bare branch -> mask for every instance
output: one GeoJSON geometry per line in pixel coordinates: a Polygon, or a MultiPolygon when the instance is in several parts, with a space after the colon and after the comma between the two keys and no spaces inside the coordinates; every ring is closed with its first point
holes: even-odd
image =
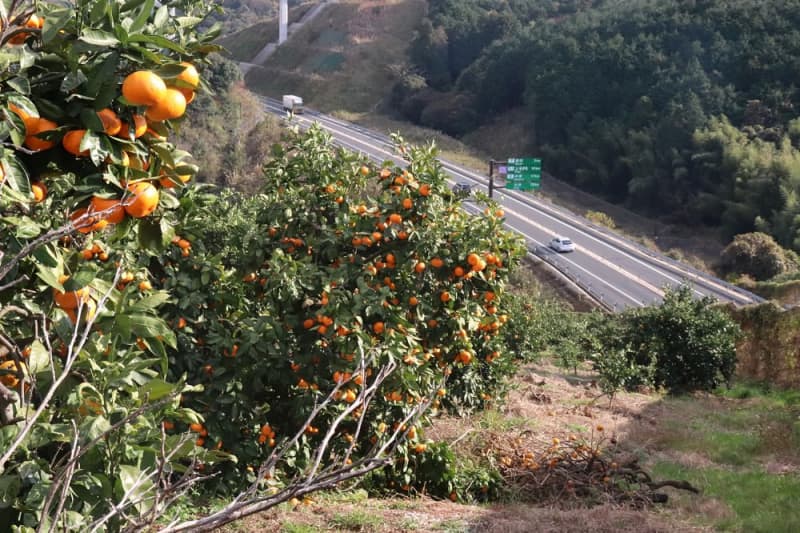
{"type": "MultiPolygon", "coordinates": [[[[58,389],[70,374],[71,369],[79,354],[87,342],[93,326],[96,316],[88,317],[81,334],[80,315],[84,306],[82,303],[78,311],[78,317],[68,349],[61,373],[53,382],[45,394],[35,412],[30,416],[8,448],[0,458],[0,470],[2,470],[7,462],[32,429],[40,416],[48,407],[58,389]]],[[[102,309],[109,297],[113,288],[117,284],[121,271],[118,267],[111,286],[98,303],[98,309],[102,309]]]]}
{"type": "MultiPolygon", "coordinates": [[[[315,451],[315,459],[308,469],[277,493],[268,495],[258,494],[260,480],[271,470],[285,453],[295,445],[304,430],[334,397],[344,383],[339,383],[323,402],[315,406],[303,427],[293,438],[274,451],[260,467],[258,478],[246,491],[240,494],[224,508],[208,516],[180,523],[174,522],[159,530],[163,533],[174,533],[186,531],[199,532],[209,531],[255,513],[269,509],[292,498],[334,487],[343,482],[363,476],[369,472],[392,464],[392,455],[410,430],[409,424],[415,422],[429,407],[435,396],[434,390],[413,407],[384,442],[371,448],[365,456],[351,463],[347,462],[354,448],[354,443],[349,449],[343,461],[320,471],[320,465],[340,424],[357,409],[362,409],[358,422],[357,434],[361,430],[367,415],[366,407],[384,381],[397,369],[397,364],[391,359],[376,374],[370,384],[362,389],[356,400],[334,419],[321,442],[315,451]]],[[[366,377],[366,367],[375,359],[363,357],[359,369],[366,377]]]]}
{"type": "MultiPolygon", "coordinates": [[[[55,529],[65,505],[68,496],[71,483],[75,470],[75,462],[71,460],[67,467],[62,471],[60,475],[63,479],[60,499],[48,532],[52,533],[55,529]]],[[[74,419],[72,423],[74,435],[70,453],[71,458],[74,458],[79,448],[78,443],[80,438],[80,434],[74,419]]],[[[50,490],[42,512],[42,517],[46,517],[52,500],[51,493],[54,497],[56,491],[50,490]]],[[[42,528],[46,521],[42,519],[36,531],[42,531],[42,528]]]]}

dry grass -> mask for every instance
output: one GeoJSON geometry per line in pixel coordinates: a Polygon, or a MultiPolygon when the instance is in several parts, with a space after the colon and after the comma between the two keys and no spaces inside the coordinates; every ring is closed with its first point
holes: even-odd
{"type": "Polygon", "coordinates": [[[253,517],[222,530],[227,533],[272,531],[281,532],[358,531],[380,533],[445,532],[519,533],[544,532],[584,533],[588,531],[597,532],[621,532],[654,533],[708,531],[706,529],[677,522],[667,514],[639,512],[613,506],[599,506],[592,509],[575,509],[565,510],[533,507],[521,504],[496,505],[485,507],[457,504],[424,498],[404,499],[370,499],[356,503],[345,502],[337,503],[334,496],[323,500],[294,508],[289,506],[253,517]]]}

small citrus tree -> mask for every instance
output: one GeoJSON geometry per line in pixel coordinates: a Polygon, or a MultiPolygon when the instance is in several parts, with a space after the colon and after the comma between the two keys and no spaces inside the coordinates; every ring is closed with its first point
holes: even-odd
{"type": "MultiPolygon", "coordinates": [[[[389,363],[398,368],[387,376],[367,409],[359,409],[340,424],[330,452],[340,459],[358,457],[379,446],[421,404],[470,410],[498,397],[504,378],[514,369],[497,334],[508,319],[503,310],[503,295],[508,271],[522,253],[519,242],[502,229],[502,212],[492,205],[480,217],[469,216],[451,196],[433,149],[400,146],[410,160],[407,168],[368,165],[355,155],[334,147],[328,135],[315,127],[305,134],[291,134],[266,167],[263,192],[256,196],[195,194],[196,212],[185,211],[181,235],[169,252],[151,265],[151,271],[177,299],[163,307],[178,330],[178,349],[171,361],[172,371],[204,386],[203,393],[187,396],[185,403],[205,415],[200,443],[238,456],[239,466],[229,465],[222,477],[229,491],[252,479],[254,468],[276,445],[299,430],[306,432],[283,467],[287,473],[305,469],[334,419],[362,400],[362,392],[389,363]],[[310,414],[334,389],[336,401],[319,413],[313,426],[304,427],[310,414]]],[[[428,448],[420,426],[409,426],[403,432],[410,438],[400,447],[408,459],[428,448]]],[[[398,486],[414,486],[411,461],[398,486]]],[[[455,488],[449,484],[440,495],[447,496],[455,488]]]]}

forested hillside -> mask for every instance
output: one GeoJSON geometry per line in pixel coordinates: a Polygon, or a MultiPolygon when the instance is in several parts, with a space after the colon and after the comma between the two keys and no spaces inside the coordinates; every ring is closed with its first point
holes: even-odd
{"type": "Polygon", "coordinates": [[[411,57],[415,65],[396,86],[393,95],[394,103],[408,119],[457,135],[468,133],[497,114],[516,109],[519,119],[532,125],[530,152],[543,156],[546,170],[589,191],[645,213],[680,222],[721,227],[725,237],[758,229],[773,235],[780,244],[800,251],[800,123],[797,109],[800,99],[796,86],[800,68],[800,0],[769,2],[754,0],[637,0],[552,2],[541,0],[431,0],[429,13],[412,44],[411,57]]]}

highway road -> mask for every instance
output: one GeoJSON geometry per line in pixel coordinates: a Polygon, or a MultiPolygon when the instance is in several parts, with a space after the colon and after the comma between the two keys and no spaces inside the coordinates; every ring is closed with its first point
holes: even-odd
{"type": "MultiPolygon", "coordinates": [[[[495,191],[494,199],[505,209],[507,227],[523,236],[531,253],[546,261],[577,284],[611,312],[658,303],[663,297],[665,287],[688,283],[698,297],[707,295],[722,301],[743,305],[763,301],[759,297],[643,247],[609,230],[594,225],[585,219],[540,199],[533,194],[500,189],[495,191]],[[546,243],[555,235],[570,237],[577,247],[573,253],[559,254],[549,249],[546,243]]],[[[332,135],[336,143],[351,150],[362,153],[380,162],[390,160],[402,166],[403,161],[394,150],[389,136],[307,109],[304,114],[297,115],[292,119],[303,129],[313,122],[317,122],[332,135]]],[[[473,189],[488,192],[488,177],[440,158],[453,183],[469,183],[473,189]]],[[[263,98],[265,111],[286,117],[286,113],[278,100],[263,98]]],[[[469,202],[464,206],[470,210],[469,202]]]]}

